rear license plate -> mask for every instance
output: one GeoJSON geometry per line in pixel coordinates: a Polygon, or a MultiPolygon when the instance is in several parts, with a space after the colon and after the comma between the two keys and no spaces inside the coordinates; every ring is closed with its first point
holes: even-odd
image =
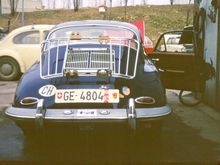
{"type": "Polygon", "coordinates": [[[55,103],[119,103],[119,90],[117,89],[66,89],[64,90],[56,90],[55,101],[55,103]]]}

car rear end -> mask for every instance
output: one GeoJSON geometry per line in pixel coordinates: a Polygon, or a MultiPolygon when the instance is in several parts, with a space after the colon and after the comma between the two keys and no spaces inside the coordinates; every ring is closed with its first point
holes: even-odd
{"type": "Polygon", "coordinates": [[[26,132],[32,132],[32,128],[48,130],[57,132],[59,127],[61,131],[66,130],[99,130],[110,131],[135,130],[142,126],[149,128],[149,123],[153,120],[167,116],[171,111],[170,107],[166,104],[166,97],[156,69],[150,60],[149,61],[140,45],[141,40],[137,29],[132,25],[124,23],[111,22],[94,22],[81,22],[67,25],[67,24],[55,27],[48,35],[47,40],[42,43],[42,52],[40,64],[35,64],[23,77],[17,89],[14,104],[6,110],[6,115],[13,118],[22,129],[26,132]]]}

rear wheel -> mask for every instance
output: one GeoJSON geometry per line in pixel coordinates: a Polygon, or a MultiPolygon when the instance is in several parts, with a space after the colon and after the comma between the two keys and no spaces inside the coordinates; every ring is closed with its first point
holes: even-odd
{"type": "Polygon", "coordinates": [[[19,66],[17,62],[13,59],[9,57],[3,57],[1,58],[0,59],[0,79],[5,81],[16,80],[18,77],[19,79],[20,74],[21,74],[19,66]]]}

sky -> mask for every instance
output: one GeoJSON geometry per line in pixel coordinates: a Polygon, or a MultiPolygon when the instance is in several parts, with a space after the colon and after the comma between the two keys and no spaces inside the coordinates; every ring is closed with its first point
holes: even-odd
{"type": "MultiPolygon", "coordinates": [[[[74,8],[72,0],[41,0],[41,1],[43,5],[46,9],[53,8],[74,8]]],[[[150,5],[169,5],[171,0],[126,0],[128,1],[127,4],[128,6],[143,5],[143,4],[150,5]]],[[[98,7],[98,6],[106,4],[109,8],[110,4],[110,0],[80,0],[80,7],[98,7]]],[[[125,2],[125,0],[112,0],[112,5],[113,7],[118,6],[124,6],[125,2]]],[[[173,3],[176,4],[188,4],[190,0],[173,0],[173,3]]],[[[191,0],[191,4],[192,3],[195,1],[191,0]]]]}

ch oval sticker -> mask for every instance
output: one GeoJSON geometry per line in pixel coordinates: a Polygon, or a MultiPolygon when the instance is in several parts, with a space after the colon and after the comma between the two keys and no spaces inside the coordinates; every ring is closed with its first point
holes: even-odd
{"type": "Polygon", "coordinates": [[[56,91],[56,87],[53,85],[44,85],[46,86],[42,86],[39,90],[40,91],[38,91],[40,95],[46,97],[50,97],[54,95],[55,95],[56,91]]]}

